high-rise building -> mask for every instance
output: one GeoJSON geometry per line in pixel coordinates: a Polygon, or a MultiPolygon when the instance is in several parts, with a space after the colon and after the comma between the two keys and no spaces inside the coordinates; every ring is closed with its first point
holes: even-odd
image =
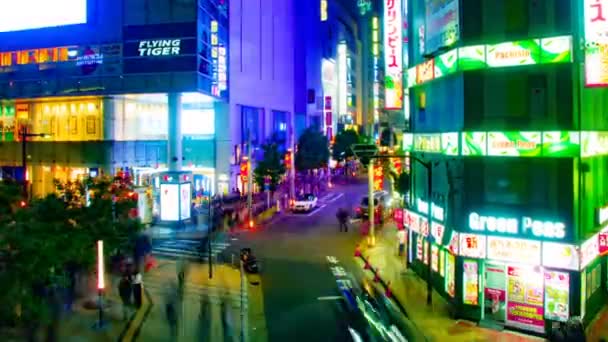
{"type": "MultiPolygon", "coordinates": [[[[220,153],[221,142],[230,139],[227,118],[230,114],[228,104],[228,34],[229,30],[228,1],[222,0],[151,1],[135,0],[67,0],[37,2],[35,7],[28,6],[29,2],[9,2],[0,13],[0,161],[4,175],[29,181],[32,195],[41,195],[54,190],[53,179],[65,181],[102,173],[113,174],[120,170],[133,176],[137,185],[147,185],[156,189],[156,204],[168,203],[181,196],[183,213],[167,216],[184,217],[190,208],[190,193],[229,191],[230,154],[220,153]],[[184,187],[179,195],[173,190],[159,191],[163,182],[168,182],[171,177],[160,176],[164,171],[181,171],[192,175],[185,178],[192,184],[192,192],[184,187]],[[26,150],[22,159],[22,147],[26,150]]],[[[165,212],[180,210],[166,207],[165,212]]]]}
{"type": "Polygon", "coordinates": [[[608,41],[608,3],[601,1],[456,0],[440,1],[409,0],[408,34],[409,56],[404,88],[409,91],[410,133],[404,136],[404,149],[428,165],[429,169],[413,159],[411,199],[404,216],[409,233],[408,258],[415,270],[425,276],[430,267],[432,286],[451,303],[457,316],[542,334],[548,333],[552,322],[564,322],[577,315],[590,322],[605,302],[608,269],[605,254],[608,250],[607,211],[608,188],[604,183],[608,176],[608,122],[603,104],[608,100],[605,52],[608,41]]]}

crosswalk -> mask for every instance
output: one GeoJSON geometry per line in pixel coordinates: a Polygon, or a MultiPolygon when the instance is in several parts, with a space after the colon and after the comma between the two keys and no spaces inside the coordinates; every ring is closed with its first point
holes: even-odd
{"type": "MultiPolygon", "coordinates": [[[[208,251],[206,250],[207,246],[205,246],[204,252],[200,254],[199,247],[202,241],[198,240],[179,239],[177,240],[163,240],[153,245],[152,252],[155,256],[163,258],[185,259],[189,260],[204,261],[208,261],[209,255],[208,251]]],[[[224,242],[211,242],[211,257],[213,259],[230,245],[230,243],[224,242]]]]}

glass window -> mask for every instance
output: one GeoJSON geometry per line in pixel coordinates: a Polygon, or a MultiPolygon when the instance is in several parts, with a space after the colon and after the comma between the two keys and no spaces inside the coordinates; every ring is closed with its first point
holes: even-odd
{"type": "Polygon", "coordinates": [[[242,131],[242,143],[247,143],[250,137],[252,145],[258,145],[261,143],[261,139],[263,130],[262,123],[263,125],[263,120],[262,116],[264,111],[260,108],[242,106],[241,109],[242,131]]]}

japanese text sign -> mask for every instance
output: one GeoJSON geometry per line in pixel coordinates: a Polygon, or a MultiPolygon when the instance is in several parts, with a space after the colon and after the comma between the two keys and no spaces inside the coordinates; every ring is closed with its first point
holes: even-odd
{"type": "Polygon", "coordinates": [[[608,86],[608,19],[608,0],[584,0],[585,62],[585,80],[587,86],[608,86]]]}
{"type": "Polygon", "coordinates": [[[486,254],[486,237],[481,235],[459,233],[459,254],[462,256],[477,258],[485,258],[486,254]]]}
{"type": "Polygon", "coordinates": [[[403,64],[403,52],[402,47],[403,41],[402,18],[402,11],[401,0],[384,0],[384,37],[385,69],[385,109],[398,110],[402,110],[403,92],[402,82],[403,64]]]}

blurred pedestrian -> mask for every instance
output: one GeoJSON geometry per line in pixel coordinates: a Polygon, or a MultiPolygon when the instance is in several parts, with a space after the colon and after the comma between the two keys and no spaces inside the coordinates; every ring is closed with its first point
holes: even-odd
{"type": "Polygon", "coordinates": [[[398,255],[401,256],[402,256],[405,250],[405,247],[407,235],[406,234],[405,229],[399,229],[397,232],[397,239],[399,247],[398,250],[398,255]]]}
{"type": "Polygon", "coordinates": [[[129,310],[132,304],[133,290],[131,278],[128,273],[124,272],[122,276],[118,285],[119,289],[119,294],[122,302],[123,320],[128,320],[129,310]]]}
{"type": "Polygon", "coordinates": [[[171,299],[168,299],[170,300],[165,304],[165,308],[167,320],[170,328],[170,332],[171,338],[174,342],[177,338],[177,336],[178,328],[177,330],[178,318],[175,300],[171,299]]]}
{"type": "Polygon", "coordinates": [[[136,267],[132,277],[132,288],[133,294],[134,304],[137,309],[141,308],[143,299],[143,281],[142,276],[139,270],[136,267]]]}
{"type": "Polygon", "coordinates": [[[339,230],[340,232],[345,231],[343,232],[348,232],[348,228],[347,223],[349,214],[348,213],[344,208],[339,208],[336,214],[339,224],[339,230]]]}

